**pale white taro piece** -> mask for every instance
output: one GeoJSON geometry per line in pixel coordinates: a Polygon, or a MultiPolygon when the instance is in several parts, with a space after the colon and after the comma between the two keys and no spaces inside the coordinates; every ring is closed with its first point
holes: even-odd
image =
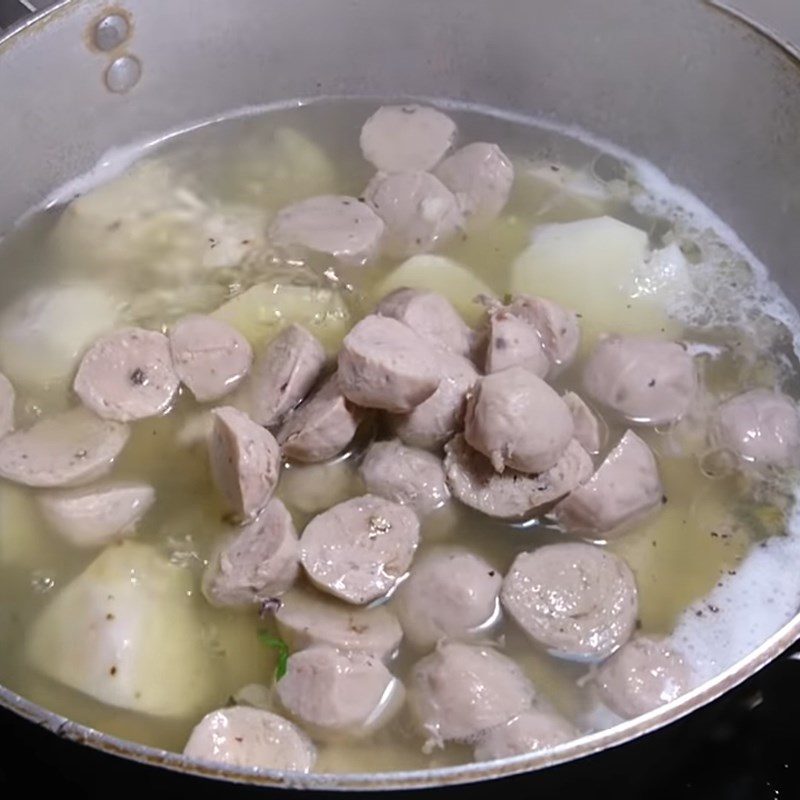
{"type": "Polygon", "coordinates": [[[655,457],[646,443],[629,429],[591,478],[577,488],[554,509],[554,517],[570,533],[608,539],[615,537],[627,530],[631,525],[662,505],[664,501],[663,489],[655,457]]]}
{"type": "Polygon", "coordinates": [[[203,624],[193,595],[194,585],[190,571],[174,565],[149,545],[127,541],[108,547],[78,576],[55,593],[29,629],[24,651],[27,663],[40,674],[108,705],[159,718],[183,719],[202,712],[216,691],[217,669],[203,635],[203,624]]]}
{"type": "Polygon", "coordinates": [[[633,638],[598,668],[594,676],[594,682],[601,700],[616,713],[625,718],[632,718],[646,713],[675,700],[690,688],[691,672],[681,653],[662,641],[642,636],[633,638]]]}
{"type": "Polygon", "coordinates": [[[79,547],[98,547],[134,534],[138,523],[155,502],[156,496],[154,488],[145,482],[112,482],[75,489],[56,490],[43,492],[37,496],[38,505],[50,527],[70,543],[79,547]]]}
{"type": "Polygon", "coordinates": [[[417,334],[436,347],[444,349],[465,357],[470,357],[474,343],[474,333],[466,324],[447,298],[438,293],[409,288],[401,288],[391,292],[382,299],[376,309],[376,313],[381,316],[394,318],[412,328],[417,334]]]}
{"type": "Polygon", "coordinates": [[[363,265],[376,258],[384,231],[384,222],[368,204],[354,197],[339,195],[326,195],[306,199],[284,208],[276,216],[269,229],[270,240],[276,245],[283,248],[299,247],[329,255],[346,264],[363,265]]]}
{"type": "Polygon", "coordinates": [[[5,309],[0,317],[0,367],[16,385],[35,388],[67,384],[84,350],[101,335],[112,329],[117,321],[120,303],[103,288],[87,283],[71,284],[34,289],[22,296],[5,309]]]}
{"type": "Polygon", "coordinates": [[[416,563],[409,577],[399,588],[392,602],[392,607],[396,610],[406,639],[413,647],[423,650],[431,649],[441,640],[473,640],[488,635],[488,629],[499,620],[499,595],[503,575],[483,558],[463,548],[455,547],[442,547],[426,554],[416,563]]]}
{"type": "Polygon", "coordinates": [[[205,597],[213,606],[245,608],[270,600],[288,590],[299,574],[299,551],[297,534],[289,512],[280,500],[273,498],[254,520],[236,532],[229,533],[218,543],[203,575],[202,590],[205,597]]]}
{"type": "Polygon", "coordinates": [[[735,396],[720,404],[712,421],[710,436],[712,446],[728,451],[744,462],[762,466],[788,467],[797,465],[800,460],[800,418],[796,402],[781,392],[765,389],[756,389],[735,396]]]}
{"type": "Polygon", "coordinates": [[[251,346],[241,334],[226,323],[205,315],[194,314],[183,317],[170,326],[168,334],[174,370],[181,381],[200,403],[216,400],[234,390],[248,373],[252,364],[253,354],[251,346]]]}
{"type": "Polygon", "coordinates": [[[357,405],[400,413],[407,413],[430,397],[436,390],[440,381],[436,355],[426,341],[405,325],[392,318],[369,315],[356,324],[344,339],[338,360],[338,384],[344,396],[357,405]]]}
{"type": "Polygon", "coordinates": [[[466,407],[467,395],[479,379],[479,374],[473,363],[464,357],[449,353],[442,353],[436,356],[440,378],[439,384],[434,394],[406,414],[391,415],[389,421],[392,430],[405,445],[437,451],[462,427],[466,407]]]}
{"type": "Polygon", "coordinates": [[[5,375],[0,372],[0,439],[14,429],[15,392],[12,385],[5,375]]]}
{"type": "Polygon", "coordinates": [[[80,407],[41,420],[28,429],[16,431],[0,439],[0,477],[28,486],[47,488],[86,484],[108,473],[128,441],[130,430],[126,424],[101,418],[80,407]]]}
{"type": "Polygon", "coordinates": [[[281,636],[293,651],[304,649],[318,645],[328,645],[342,652],[362,652],[387,661],[396,653],[404,633],[397,618],[386,605],[370,608],[357,608],[329,597],[312,589],[296,586],[281,597],[281,603],[274,615],[281,636]]]}
{"type": "Polygon", "coordinates": [[[124,328],[99,339],[84,354],[73,383],[73,388],[86,407],[105,419],[127,422],[161,414],[169,409],[179,389],[179,379],[174,369],[167,337],[160,333],[139,328],[124,328]]]}
{"type": "Polygon", "coordinates": [[[502,474],[496,472],[488,458],[468,445],[460,433],[446,444],[444,463],[448,484],[454,496],[464,504],[489,516],[510,520],[525,519],[544,512],[551,505],[578,487],[592,475],[593,465],[590,456],[575,439],[570,441],[559,459],[552,468],[537,475],[530,475],[506,468],[502,474]]]}
{"type": "Polygon", "coordinates": [[[388,256],[398,258],[428,252],[444,244],[464,228],[464,218],[454,194],[431,173],[414,171],[389,174],[378,172],[364,189],[364,199],[385,224],[385,230],[382,247],[388,256]]]}
{"type": "Polygon", "coordinates": [[[363,605],[388,594],[409,569],[419,541],[419,522],[415,513],[409,508],[379,497],[367,494],[341,503],[317,516],[306,526],[300,541],[301,563],[310,580],[319,589],[352,604],[363,605]]]}
{"type": "Polygon", "coordinates": [[[457,131],[456,124],[446,115],[436,109],[415,104],[381,106],[363,125],[360,136],[360,144],[363,156],[379,170],[387,172],[401,172],[411,170],[428,170],[436,166],[454,142],[457,131]]]}
{"type": "Polygon", "coordinates": [[[420,449],[408,447],[396,440],[374,442],[365,453],[359,472],[368,492],[382,496],[413,509],[421,518],[447,503],[451,495],[447,485],[441,459],[429,452],[420,449]]]}
{"type": "Polygon", "coordinates": [[[408,682],[409,702],[413,716],[427,739],[425,749],[429,751],[449,741],[473,742],[487,731],[508,721],[531,707],[535,697],[534,687],[515,662],[490,647],[454,642],[444,642],[431,654],[418,661],[412,668],[408,682]]]}
{"type": "Polygon", "coordinates": [[[551,748],[578,738],[581,734],[572,724],[555,712],[537,708],[533,708],[520,714],[509,721],[490,730],[481,737],[474,748],[475,761],[487,761],[509,757],[551,748]]]}
{"type": "Polygon", "coordinates": [[[669,316],[663,296],[641,293],[635,282],[648,255],[647,233],[608,216],[604,216],[565,223],[554,223],[537,226],[532,233],[530,246],[517,257],[511,268],[510,290],[514,294],[530,294],[546,298],[579,313],[583,346],[590,347],[601,334],[613,333],[622,334],[649,333],[663,328],[665,337],[680,335],[680,325],[669,316]]]}
{"type": "Polygon", "coordinates": [[[246,414],[230,406],[215,408],[211,413],[214,419],[209,445],[209,453],[212,476],[227,505],[236,513],[245,518],[252,517],[266,505],[277,485],[281,466],[280,447],[272,434],[249,418],[246,414]]]}
{"type": "Polygon", "coordinates": [[[508,201],[514,179],[514,169],[511,162],[498,145],[482,142],[477,142],[466,145],[441,162],[434,173],[455,195],[461,209],[470,224],[485,224],[498,217],[508,201]]]}
{"type": "Polygon", "coordinates": [[[277,434],[277,439],[285,456],[300,463],[317,463],[331,459],[343,452],[352,441],[365,414],[364,410],[348,401],[341,392],[335,372],[305,403],[290,414],[277,434]]]}
{"type": "Polygon", "coordinates": [[[605,407],[615,412],[627,422],[645,426],[656,426],[675,422],[687,413],[697,391],[697,376],[693,358],[680,343],[647,337],[626,337],[608,336],[597,343],[584,368],[583,383],[586,392],[605,407]]]}
{"type": "Polygon", "coordinates": [[[403,684],[392,675],[380,659],[367,653],[355,652],[343,653],[327,645],[317,645],[295,653],[289,657],[286,674],[278,681],[276,688],[279,701],[292,717],[316,738],[327,740],[364,738],[386,725],[402,706],[405,695],[403,684]]]}
{"type": "Polygon", "coordinates": [[[193,759],[236,767],[247,767],[305,773],[311,771],[316,759],[316,751],[314,745],[304,732],[288,720],[266,710],[244,706],[235,706],[208,712],[194,728],[183,750],[184,754],[193,759]]]}
{"type": "Polygon", "coordinates": [[[541,473],[555,466],[573,436],[574,424],[568,407],[557,393],[540,378],[522,367],[512,367],[501,372],[485,376],[478,381],[467,402],[464,437],[470,445],[488,457],[497,472],[501,473],[508,467],[527,473],[541,473]]]}
{"type": "Polygon", "coordinates": [[[554,656],[579,661],[600,661],[611,655],[629,639],[634,629],[638,607],[637,587],[631,570],[622,559],[593,545],[578,543],[564,543],[544,546],[518,555],[503,582],[501,598],[504,609],[530,637],[554,656]]]}

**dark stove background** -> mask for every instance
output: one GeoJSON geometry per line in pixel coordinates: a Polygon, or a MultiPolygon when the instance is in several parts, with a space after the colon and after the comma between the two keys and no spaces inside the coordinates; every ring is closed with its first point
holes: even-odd
{"type": "MultiPolygon", "coordinates": [[[[732,692],[701,711],[637,742],[561,767],[526,776],[472,786],[436,791],[436,796],[465,800],[497,793],[509,797],[568,800],[585,793],[616,800],[789,800],[800,798],[800,738],[796,733],[800,700],[800,645],[732,692]]],[[[190,778],[138,765],[68,743],[0,709],[0,798],[18,795],[22,784],[26,796],[57,791],[90,798],[119,794],[124,797],[148,791],[156,791],[159,797],[190,797],[194,800],[222,796],[235,800],[280,793],[190,778]]],[[[0,0],[0,31],[34,11],[52,5],[54,0],[0,0]]]]}

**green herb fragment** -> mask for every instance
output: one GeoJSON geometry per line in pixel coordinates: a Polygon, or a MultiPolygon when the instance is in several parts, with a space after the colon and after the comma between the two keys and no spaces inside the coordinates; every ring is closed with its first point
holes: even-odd
{"type": "Polygon", "coordinates": [[[285,641],[278,637],[272,635],[265,631],[260,631],[258,634],[259,641],[265,645],[277,651],[277,660],[275,672],[275,680],[278,681],[286,674],[289,655],[289,646],[285,641]]]}

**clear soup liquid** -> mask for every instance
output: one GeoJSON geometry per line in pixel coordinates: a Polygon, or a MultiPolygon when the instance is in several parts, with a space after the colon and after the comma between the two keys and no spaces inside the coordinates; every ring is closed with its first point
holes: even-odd
{"type": "MultiPolygon", "coordinates": [[[[459,141],[496,141],[512,159],[517,173],[511,200],[499,219],[482,231],[469,231],[438,251],[463,266],[463,272],[394,275],[399,261],[384,260],[367,268],[342,269],[324,258],[289,259],[271,250],[263,235],[271,215],[290,202],[324,192],[358,196],[373,172],[358,150],[359,128],[377,104],[337,100],[243,116],[192,130],[151,148],[115,181],[95,188],[84,180],[78,202],[37,212],[0,244],[0,297],[7,308],[31,288],[90,284],[111,299],[113,322],[161,329],[186,312],[215,312],[242,330],[258,350],[289,321],[305,324],[334,355],[344,334],[386,291],[408,283],[444,292],[473,325],[483,313],[471,300],[476,294],[525,292],[546,295],[581,313],[584,339],[578,362],[557,379],[556,388],[580,390],[579,374],[591,342],[602,332],[642,333],[683,340],[694,347],[706,406],[747,388],[779,386],[796,395],[798,374],[786,302],[716,231],[713,216],[699,217],[666,182],[646,181],[654,172],[565,133],[535,123],[462,108],[446,109],[459,125],[459,141]],[[629,244],[620,243],[604,291],[590,296],[571,273],[546,264],[527,284],[518,262],[536,225],[609,215],[646,233],[648,251],[674,245],[685,260],[682,272],[632,274],[623,262],[629,244]]],[[[230,526],[210,478],[206,454],[204,409],[185,390],[168,415],[134,423],[132,436],[112,474],[114,478],[145,480],[156,489],[157,502],[139,525],[134,539],[151,544],[187,576],[185,599],[190,635],[163,620],[142,645],[156,665],[151,680],[157,681],[166,649],[158,637],[191,635],[199,639],[199,663],[185,665],[188,683],[201,673],[205,687],[188,713],[167,716],[139,713],[110,706],[46,678],[26,656],[26,636],[39,611],[99,554],[71,546],[47,528],[31,490],[0,482],[0,682],[49,709],[116,736],[179,752],[201,715],[225,704],[246,683],[272,684],[275,656],[256,637],[273,624],[256,614],[213,610],[197,589],[213,541],[230,526]]],[[[642,429],[641,434],[657,453],[666,497],[661,512],[607,545],[629,562],[639,584],[639,631],[676,637],[702,681],[737,658],[785,620],[790,585],[751,636],[728,648],[725,631],[751,624],[753,600],[737,605],[738,590],[726,592],[757,545],[786,537],[793,506],[791,481],[786,475],[741,476],[709,454],[703,433],[705,405],[691,418],[669,429],[642,429]]],[[[469,547],[504,573],[519,552],[564,539],[564,534],[542,522],[514,526],[485,517],[453,501],[423,520],[420,555],[434,545],[451,543],[469,547]]],[[[380,771],[433,767],[470,761],[471,749],[451,744],[428,755],[404,712],[367,741],[320,745],[316,771],[380,771]]],[[[583,731],[616,721],[599,713],[585,677],[591,667],[554,658],[538,649],[507,619],[489,637],[522,666],[544,698],[583,731]]],[[[319,466],[286,465],[278,490],[300,530],[314,514],[363,491],[356,470],[371,431],[366,431],[345,458],[319,466]]],[[[75,404],[69,381],[56,376],[32,354],[22,383],[6,368],[11,343],[0,360],[17,388],[17,427],[27,426],[43,414],[75,404]]],[[[93,311],[54,323],[53,337],[71,337],[93,311]]],[[[418,655],[403,646],[390,668],[402,679],[418,655]]],[[[753,580],[767,588],[784,567],[775,559],[753,580]]],[[[586,262],[586,269],[608,269],[602,246],[586,262]]],[[[600,461],[625,429],[610,424],[600,461]]]]}

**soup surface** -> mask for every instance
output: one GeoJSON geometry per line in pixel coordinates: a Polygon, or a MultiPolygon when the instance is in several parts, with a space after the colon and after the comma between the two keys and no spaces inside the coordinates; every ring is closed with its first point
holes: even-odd
{"type": "MultiPolygon", "coordinates": [[[[110,734],[180,752],[205,713],[238,705],[266,708],[301,728],[291,761],[250,760],[208,751],[201,729],[191,755],[327,772],[391,771],[442,766],[545,746],[617,723],[699,685],[737,661],[793,615],[800,600],[800,582],[789,568],[798,550],[793,524],[799,371],[794,346],[795,312],[723,224],[649,166],[569,131],[485,111],[442,105],[452,131],[438,117],[406,153],[402,114],[424,118],[426,109],[408,106],[359,136],[376,103],[332,100],[233,117],[115,157],[32,214],[0,243],[0,368],[13,387],[15,432],[58,418],[57,445],[73,441],[82,460],[85,417],[57,416],[119,389],[103,383],[106,360],[81,384],[90,346],[113,331],[134,327],[167,334],[186,314],[206,314],[238,331],[262,363],[277,335],[296,323],[322,345],[327,365],[310,382],[333,370],[347,333],[389,293],[407,286],[446,297],[472,332],[463,357],[475,363],[465,446],[496,479],[543,473],[552,466],[520,454],[532,430],[555,431],[539,404],[511,419],[513,447],[494,451],[489,441],[511,385],[500,380],[509,341],[504,323],[545,340],[513,306],[522,297],[545,298],[576,314],[581,343],[562,364],[551,345],[514,362],[523,400],[530,384],[563,412],[560,396],[571,390],[586,401],[597,446],[579,438],[585,473],[529,513],[483,513],[467,503],[451,467],[437,494],[405,451],[390,451],[380,476],[364,463],[372,442],[394,440],[406,414],[425,400],[359,401],[373,410],[361,414],[352,403],[368,379],[360,371],[335,412],[358,427],[318,463],[301,463],[275,416],[269,426],[283,446],[279,479],[248,505],[232,463],[242,443],[210,409],[229,405],[258,418],[247,398],[258,367],[242,382],[230,349],[216,367],[231,372],[225,390],[203,403],[190,379],[126,423],[129,437],[108,458],[105,478],[78,467],[73,478],[32,486],[8,465],[9,435],[0,448],[0,596],[0,683],[50,709],[110,734]],[[311,520],[366,491],[405,502],[419,529],[413,560],[366,598],[347,597],[342,582],[326,578],[336,546],[311,564],[311,520]],[[208,586],[222,546],[259,516],[272,488],[292,517],[304,555],[294,588],[282,596],[298,569],[296,553],[277,569],[280,590],[232,599],[208,586]],[[608,620],[576,647],[535,627],[559,624],[559,602],[576,604],[567,619],[601,613],[582,595],[597,577],[574,553],[540,575],[518,555],[579,541],[631,570],[636,597],[625,624],[604,651],[608,620]],[[383,652],[370,651],[368,665],[327,650],[312,664],[285,655],[317,640],[280,613],[301,590],[345,617],[362,603],[388,610],[383,652]],[[641,488],[649,461],[606,481],[633,494],[614,510],[576,493],[601,465],[619,461],[621,439],[655,456],[656,482],[641,488]],[[355,203],[357,224],[378,227],[330,246],[330,214],[286,221],[294,203],[330,194],[355,203]],[[379,187],[363,151],[391,175],[410,166],[437,173],[436,197],[417,195],[402,222],[406,188],[379,187]],[[128,513],[93,529],[83,492],[109,485],[126,490],[113,498],[128,513]],[[490,693],[491,723],[469,720],[460,728],[443,717],[448,703],[480,705],[481,685],[490,693]],[[642,415],[625,401],[642,366],[652,367],[655,398],[642,415]],[[500,653],[500,684],[520,682],[519,697],[491,696],[491,676],[464,666],[473,655],[484,666],[500,653]],[[476,141],[497,144],[484,161],[443,169],[441,159],[476,141]],[[448,604],[479,614],[462,631],[425,616],[448,604]],[[530,707],[549,735],[497,735],[530,707]],[[297,699],[339,692],[352,721],[297,699]],[[659,342],[652,355],[601,354],[603,343],[659,342]],[[721,403],[760,389],[726,429],[721,403]],[[676,341],[678,367],[663,366],[661,344],[676,341]],[[476,209],[465,186],[502,199],[476,209]],[[529,611],[535,591],[559,597],[547,608],[529,611]],[[306,680],[316,670],[332,681],[324,691],[306,680]],[[493,383],[476,376],[490,370],[486,349],[494,347],[493,383]],[[454,684],[456,697],[442,698],[441,682],[454,684]],[[211,469],[209,449],[229,465],[211,469]],[[440,204],[451,199],[454,218],[448,222],[440,204]],[[629,659],[606,660],[622,645],[629,659]],[[555,503],[574,488],[573,506],[555,503]],[[400,498],[397,482],[416,487],[400,498]]],[[[410,322],[404,332],[423,353],[396,346],[409,361],[437,358],[438,349],[410,322]]],[[[373,539],[404,526],[393,503],[370,516],[373,539]]],[[[430,463],[441,475],[442,442],[435,442],[430,463]]],[[[295,729],[270,729],[285,748],[295,729]]],[[[261,465],[253,473],[263,484],[269,469],[261,465]]],[[[196,330],[186,340],[202,352],[196,330]]]]}

